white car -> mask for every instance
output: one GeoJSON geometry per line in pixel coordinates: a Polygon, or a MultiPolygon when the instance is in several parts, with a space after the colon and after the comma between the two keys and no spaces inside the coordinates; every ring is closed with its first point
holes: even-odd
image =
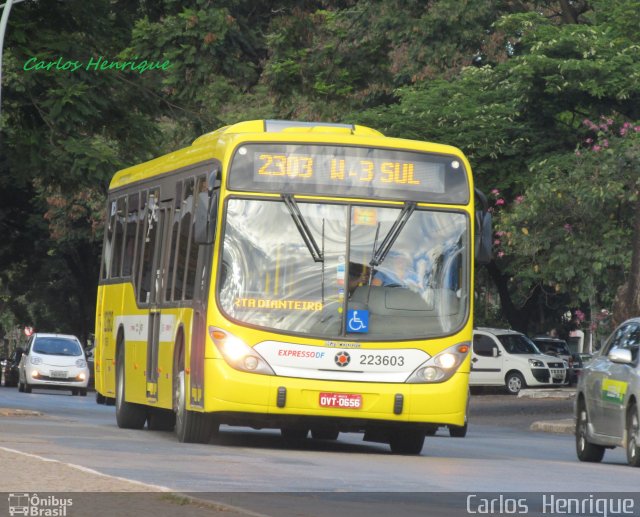
{"type": "Polygon", "coordinates": [[[470,386],[505,386],[510,394],[518,394],[522,388],[535,386],[564,385],[566,381],[568,364],[560,358],[548,355],[542,354],[532,341],[524,334],[511,330],[484,328],[479,328],[473,331],[472,362],[470,377],[470,386]]]}
{"type": "Polygon", "coordinates": [[[86,396],[88,383],[90,374],[83,349],[78,339],[72,335],[37,333],[31,336],[26,349],[19,363],[19,374],[18,387],[19,391],[29,393],[35,388],[56,389],[66,389],[71,390],[72,394],[86,396]]]}

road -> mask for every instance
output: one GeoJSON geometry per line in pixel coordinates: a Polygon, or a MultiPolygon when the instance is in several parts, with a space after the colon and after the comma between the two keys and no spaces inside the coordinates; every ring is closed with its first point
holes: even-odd
{"type": "MultiPolygon", "coordinates": [[[[412,498],[428,493],[477,492],[621,492],[636,493],[640,484],[640,469],[627,468],[624,450],[608,451],[602,464],[579,463],[575,456],[573,436],[531,432],[528,427],[534,420],[571,417],[571,400],[531,400],[493,393],[471,396],[469,433],[465,439],[450,438],[446,429],[440,429],[435,437],[428,437],[420,457],[391,455],[387,445],[362,442],[359,434],[341,434],[338,441],[309,441],[300,449],[288,449],[283,445],[278,431],[223,427],[219,437],[209,445],[178,443],[172,433],[117,429],[114,408],[95,404],[93,397],[73,397],[63,392],[35,391],[31,394],[18,393],[17,389],[0,388],[0,408],[18,408],[42,412],[41,416],[0,417],[0,446],[89,468],[107,474],[167,488],[175,492],[197,493],[216,500],[237,501],[237,494],[255,493],[255,508],[264,508],[263,493],[286,492],[286,498],[300,498],[302,493],[323,493],[336,504],[347,497],[366,500],[380,507],[388,497],[379,493],[410,493],[412,498]]],[[[272,514],[285,515],[281,510],[272,514]]]]}

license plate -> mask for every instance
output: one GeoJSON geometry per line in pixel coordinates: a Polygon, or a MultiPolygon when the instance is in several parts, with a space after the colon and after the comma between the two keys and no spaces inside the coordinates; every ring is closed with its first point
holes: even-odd
{"type": "Polygon", "coordinates": [[[55,378],[67,378],[67,372],[65,371],[51,371],[50,373],[50,377],[55,378]]]}
{"type": "Polygon", "coordinates": [[[330,393],[320,393],[319,398],[319,405],[323,407],[351,409],[360,409],[362,406],[362,394],[330,393]]]}

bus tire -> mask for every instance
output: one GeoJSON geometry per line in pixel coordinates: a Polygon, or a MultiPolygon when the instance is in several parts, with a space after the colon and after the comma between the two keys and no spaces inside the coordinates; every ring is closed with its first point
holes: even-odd
{"type": "Polygon", "coordinates": [[[425,437],[424,430],[401,430],[397,431],[392,431],[389,443],[391,450],[393,454],[410,455],[419,455],[423,449],[425,437]]]}
{"type": "Polygon", "coordinates": [[[457,438],[463,438],[466,436],[467,432],[467,421],[463,426],[459,426],[451,425],[448,426],[449,432],[450,437],[457,438]]]}
{"type": "Polygon", "coordinates": [[[211,415],[206,414],[189,410],[186,407],[186,377],[184,369],[181,369],[175,378],[174,395],[175,421],[175,432],[179,441],[185,443],[209,443],[214,431],[214,423],[211,415]]]}
{"type": "Polygon", "coordinates": [[[176,414],[170,410],[158,408],[151,408],[149,412],[147,424],[149,430],[162,431],[173,431],[176,423],[176,414]]]}
{"type": "Polygon", "coordinates": [[[98,392],[96,392],[96,403],[102,405],[106,403],[106,397],[98,392]]]}
{"type": "Polygon", "coordinates": [[[281,430],[281,435],[285,446],[290,447],[298,447],[302,445],[306,440],[308,436],[309,432],[309,428],[299,427],[282,427],[281,430]]]}
{"type": "Polygon", "coordinates": [[[586,406],[582,398],[578,403],[575,434],[576,446],[576,451],[578,459],[583,462],[601,462],[605,452],[605,447],[588,442],[588,415],[586,406]]]}
{"type": "Polygon", "coordinates": [[[311,434],[312,438],[318,440],[337,440],[339,436],[339,432],[337,429],[327,428],[311,428],[311,434]]]}
{"type": "Polygon", "coordinates": [[[117,350],[116,371],[116,396],[115,400],[116,412],[116,419],[118,427],[132,429],[142,429],[147,419],[147,411],[145,407],[141,405],[128,402],[125,399],[125,365],[124,340],[119,339],[119,345],[117,350]]]}

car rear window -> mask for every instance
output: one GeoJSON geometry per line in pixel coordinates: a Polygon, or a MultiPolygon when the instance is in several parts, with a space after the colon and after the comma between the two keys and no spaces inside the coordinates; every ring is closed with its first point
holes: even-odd
{"type": "Polygon", "coordinates": [[[82,350],[78,342],[69,338],[49,337],[43,337],[36,340],[33,346],[33,352],[46,355],[78,356],[82,355],[82,350]]]}

